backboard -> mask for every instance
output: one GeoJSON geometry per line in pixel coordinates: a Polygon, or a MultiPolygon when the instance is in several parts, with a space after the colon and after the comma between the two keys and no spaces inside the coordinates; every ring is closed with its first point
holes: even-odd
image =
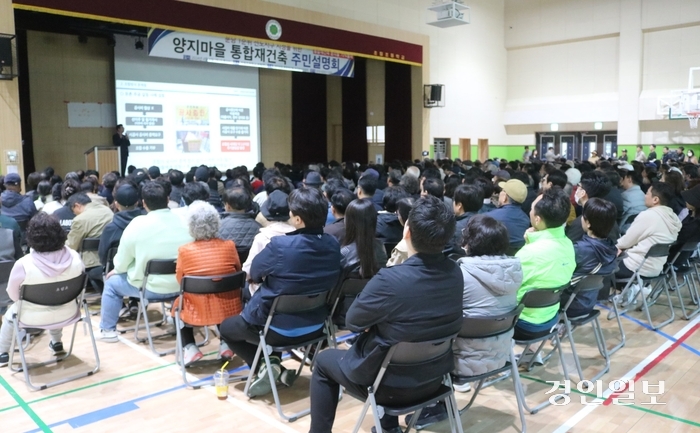
{"type": "Polygon", "coordinates": [[[697,128],[698,122],[698,116],[700,116],[700,67],[689,68],[688,87],[685,89],[674,91],[668,96],[660,97],[658,103],[657,114],[670,120],[676,120],[687,119],[690,123],[692,129],[697,128]]]}

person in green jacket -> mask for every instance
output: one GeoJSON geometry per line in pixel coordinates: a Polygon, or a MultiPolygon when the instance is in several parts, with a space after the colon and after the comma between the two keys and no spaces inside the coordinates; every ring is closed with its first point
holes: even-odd
{"type": "MultiPolygon", "coordinates": [[[[517,294],[517,299],[519,303],[525,293],[531,290],[555,288],[566,284],[570,281],[576,266],[573,244],[566,236],[564,226],[569,215],[571,203],[568,197],[560,187],[554,187],[545,191],[534,200],[530,213],[531,227],[525,233],[525,244],[515,256],[520,259],[523,273],[523,282],[517,294]]],[[[558,322],[559,303],[551,307],[539,308],[525,308],[520,316],[516,325],[513,338],[517,340],[530,340],[547,334],[558,322]]]]}

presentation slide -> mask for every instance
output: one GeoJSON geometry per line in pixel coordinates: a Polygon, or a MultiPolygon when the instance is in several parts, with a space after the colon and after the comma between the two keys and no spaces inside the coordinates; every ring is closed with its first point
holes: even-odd
{"type": "Polygon", "coordinates": [[[174,168],[187,172],[192,166],[204,164],[217,167],[222,170],[242,165],[252,167],[258,162],[257,97],[255,89],[218,87],[198,85],[116,80],[117,120],[123,124],[131,143],[128,164],[138,167],[158,166],[163,170],[174,168]]]}

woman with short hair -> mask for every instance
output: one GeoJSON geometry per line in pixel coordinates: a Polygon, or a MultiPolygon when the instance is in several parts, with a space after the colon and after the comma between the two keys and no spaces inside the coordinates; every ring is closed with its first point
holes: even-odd
{"type": "MultiPolygon", "coordinates": [[[[218,237],[220,220],[217,210],[209,203],[198,200],[189,205],[187,220],[190,234],[195,241],[181,246],[178,251],[176,278],[179,284],[184,276],[217,276],[235,273],[241,270],[241,265],[234,241],[224,240],[218,237]]],[[[204,357],[195,342],[193,326],[203,326],[215,323],[220,324],[225,318],[240,314],[242,307],[240,290],[231,292],[190,296],[185,294],[180,315],[186,326],[179,330],[184,351],[184,362],[186,367],[204,357]]],[[[233,352],[222,339],[219,348],[219,358],[228,360],[233,357],[233,352]]],[[[180,304],[178,299],[173,303],[173,308],[180,304]]]]}
{"type": "MultiPolygon", "coordinates": [[[[21,286],[59,282],[78,277],[85,269],[79,254],[64,245],[68,235],[62,228],[58,220],[48,214],[39,212],[29,221],[26,232],[26,241],[30,249],[30,253],[16,261],[11,271],[7,287],[7,292],[10,299],[17,303],[21,286]]],[[[48,323],[68,323],[78,312],[79,306],[77,302],[70,302],[64,305],[48,307],[36,305],[23,300],[22,313],[22,322],[23,326],[42,325],[48,323]]],[[[12,317],[17,311],[15,302],[4,315],[0,329],[0,367],[7,365],[13,333],[12,317]]],[[[63,352],[62,338],[62,327],[49,331],[51,339],[49,347],[54,354],[63,352]]]]}

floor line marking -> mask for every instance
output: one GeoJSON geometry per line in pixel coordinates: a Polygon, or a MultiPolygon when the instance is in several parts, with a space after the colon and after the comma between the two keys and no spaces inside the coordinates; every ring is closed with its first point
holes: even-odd
{"type": "MultiPolygon", "coordinates": [[[[654,329],[646,323],[642,321],[627,314],[622,314],[621,317],[625,318],[645,328],[646,329],[656,333],[673,342],[677,341],[673,336],[669,335],[658,329],[654,329]]],[[[700,350],[696,349],[693,347],[685,343],[680,344],[682,347],[699,356],[700,356],[700,350]]],[[[613,311],[608,306],[600,305],[600,307],[610,311],[613,311]]]]}
{"type": "MultiPolygon", "coordinates": [[[[696,427],[700,427],[700,422],[693,421],[688,419],[678,417],[668,414],[651,409],[646,408],[641,406],[632,404],[633,405],[620,405],[629,408],[638,410],[662,417],[691,425],[696,427]]],[[[544,381],[540,379],[521,374],[520,377],[542,384],[551,385],[551,383],[544,381]]],[[[571,392],[581,395],[587,396],[596,399],[597,395],[580,391],[576,388],[570,388],[571,392]]],[[[560,390],[562,387],[560,384],[560,390]]]]}
{"type": "Polygon", "coordinates": [[[18,404],[22,409],[34,422],[39,428],[39,431],[46,432],[50,432],[52,431],[49,427],[29,406],[4,378],[0,375],[0,384],[8,393],[18,404]]]}
{"type": "MultiPolygon", "coordinates": [[[[653,352],[627,372],[624,376],[619,379],[620,381],[630,380],[647,364],[651,362],[661,354],[674,343],[670,341],[666,341],[653,352]]],[[[571,417],[560,426],[554,433],[564,433],[568,432],[588,415],[602,405],[598,404],[585,407],[571,417]]],[[[673,336],[679,339],[695,327],[700,321],[700,316],[698,316],[690,322],[673,336]]],[[[603,396],[605,398],[609,397],[612,393],[611,389],[607,389],[603,396]]],[[[605,400],[601,399],[595,399],[596,402],[605,400]]]]}

